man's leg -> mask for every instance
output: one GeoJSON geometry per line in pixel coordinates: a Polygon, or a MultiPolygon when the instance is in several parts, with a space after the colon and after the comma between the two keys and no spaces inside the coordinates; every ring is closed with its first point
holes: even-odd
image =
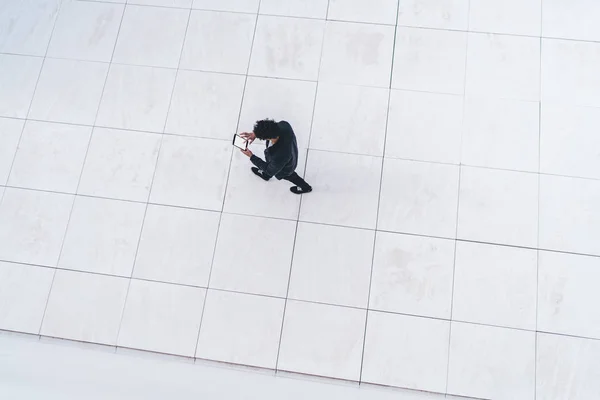
{"type": "Polygon", "coordinates": [[[256,175],[266,181],[267,181],[271,178],[270,177],[266,177],[265,174],[264,176],[262,171],[261,171],[256,167],[251,167],[251,171],[256,175]]]}
{"type": "Polygon", "coordinates": [[[289,177],[282,178],[294,184],[297,187],[293,187],[290,189],[293,193],[298,194],[307,193],[311,191],[312,191],[312,187],[302,178],[295,172],[288,176],[289,177]]]}

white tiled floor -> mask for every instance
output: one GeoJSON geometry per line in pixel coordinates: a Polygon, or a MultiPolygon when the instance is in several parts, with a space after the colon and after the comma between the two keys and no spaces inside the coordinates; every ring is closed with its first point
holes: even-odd
{"type": "Polygon", "coordinates": [[[445,392],[448,366],[448,352],[450,329],[450,322],[441,320],[369,311],[366,335],[365,354],[363,362],[362,381],[406,388],[441,392],[445,392]]]}
{"type": "Polygon", "coordinates": [[[47,52],[47,56],[61,58],[109,62],[111,60],[125,6],[121,4],[112,4],[100,2],[74,1],[63,1],[58,18],[54,25],[54,29],[47,52]]]}
{"type": "Polygon", "coordinates": [[[108,71],[108,64],[93,62],[69,60],[47,59],[44,63],[29,115],[33,119],[78,124],[93,125],[101,97],[104,84],[108,71]]]}
{"type": "Polygon", "coordinates": [[[184,208],[153,205],[149,205],[146,212],[135,263],[133,277],[166,282],[206,287],[208,283],[219,222],[219,217],[218,213],[208,211],[184,208]]]}
{"type": "Polygon", "coordinates": [[[155,132],[163,132],[176,75],[176,70],[151,67],[112,64],[106,81],[103,94],[96,120],[97,125],[116,128],[148,131],[155,132]]]}
{"type": "Polygon", "coordinates": [[[158,282],[152,282],[133,279],[131,281],[124,310],[117,344],[121,346],[187,356],[193,356],[195,348],[204,303],[205,293],[204,289],[158,282]]]}
{"type": "Polygon", "coordinates": [[[28,112],[42,65],[44,59],[36,57],[21,56],[6,54],[0,54],[0,68],[3,72],[0,76],[0,86],[3,90],[0,94],[0,116],[18,118],[25,118],[28,112]]]}
{"type": "Polygon", "coordinates": [[[309,301],[366,308],[368,299],[370,267],[373,252],[374,232],[369,230],[314,224],[300,223],[297,229],[295,247],[288,292],[290,298],[309,301]]]}
{"type": "Polygon", "coordinates": [[[447,391],[451,394],[503,400],[513,399],[517,400],[534,398],[535,386],[535,361],[536,343],[535,332],[481,325],[473,325],[456,322],[452,322],[451,328],[447,391]]]}
{"type": "Polygon", "coordinates": [[[248,14],[238,14],[234,13],[193,10],[190,17],[180,64],[181,68],[209,71],[245,74],[247,70],[251,52],[253,34],[256,22],[256,17],[248,14]]]}
{"type": "Polygon", "coordinates": [[[69,269],[127,277],[131,276],[132,270],[144,217],[146,206],[141,203],[91,197],[78,196],[73,206],[66,235],[64,241],[59,263],[59,267],[69,269]]]}
{"type": "Polygon", "coordinates": [[[204,311],[202,327],[199,334],[196,353],[196,357],[207,359],[274,369],[276,364],[285,302],[284,299],[228,292],[209,290],[204,311]]]}
{"type": "Polygon", "coordinates": [[[92,127],[74,125],[58,124],[45,122],[27,121],[23,131],[8,184],[14,186],[53,191],[71,193],[76,192],[82,167],[86,156],[86,152],[92,131],[92,127]]]}
{"type": "MultiPolygon", "coordinates": [[[[600,27],[600,3],[593,0],[311,0],[5,0],[0,3],[0,329],[270,369],[438,393],[405,395],[408,400],[460,396],[496,399],[593,399],[599,390],[600,319],[597,312],[600,259],[600,27]],[[245,156],[233,150],[229,139],[236,131],[250,131],[256,119],[288,120],[297,132],[300,151],[298,171],[315,189],[303,198],[289,193],[290,183],[255,179],[245,156]]],[[[259,156],[263,149],[257,141],[251,148],[259,156]]]]}

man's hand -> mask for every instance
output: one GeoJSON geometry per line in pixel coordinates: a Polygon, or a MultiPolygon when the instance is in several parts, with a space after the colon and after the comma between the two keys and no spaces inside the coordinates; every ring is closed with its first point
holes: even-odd
{"type": "Polygon", "coordinates": [[[241,150],[242,153],[248,157],[252,157],[253,155],[252,150],[251,152],[248,148],[247,150],[241,150]]]}
{"type": "Polygon", "coordinates": [[[240,136],[246,139],[247,139],[249,144],[252,144],[256,138],[255,134],[253,133],[244,132],[240,133],[240,136]]]}

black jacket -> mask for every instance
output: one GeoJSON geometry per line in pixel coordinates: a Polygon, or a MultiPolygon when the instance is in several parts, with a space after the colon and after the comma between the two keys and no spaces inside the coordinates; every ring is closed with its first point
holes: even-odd
{"type": "Polygon", "coordinates": [[[289,176],[295,171],[298,161],[298,150],[296,137],[290,124],[284,120],[277,123],[280,133],[279,139],[274,145],[270,146],[267,140],[267,147],[264,152],[266,162],[254,155],[249,160],[262,171],[264,176],[269,177],[275,176],[279,180],[289,176]]]}

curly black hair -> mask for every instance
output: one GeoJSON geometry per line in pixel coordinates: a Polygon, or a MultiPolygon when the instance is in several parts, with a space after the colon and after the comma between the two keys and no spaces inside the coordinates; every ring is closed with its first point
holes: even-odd
{"type": "Polygon", "coordinates": [[[280,136],[279,128],[277,124],[274,120],[270,119],[263,119],[265,120],[260,120],[255,123],[253,130],[253,132],[258,139],[263,140],[274,139],[280,136]]]}

